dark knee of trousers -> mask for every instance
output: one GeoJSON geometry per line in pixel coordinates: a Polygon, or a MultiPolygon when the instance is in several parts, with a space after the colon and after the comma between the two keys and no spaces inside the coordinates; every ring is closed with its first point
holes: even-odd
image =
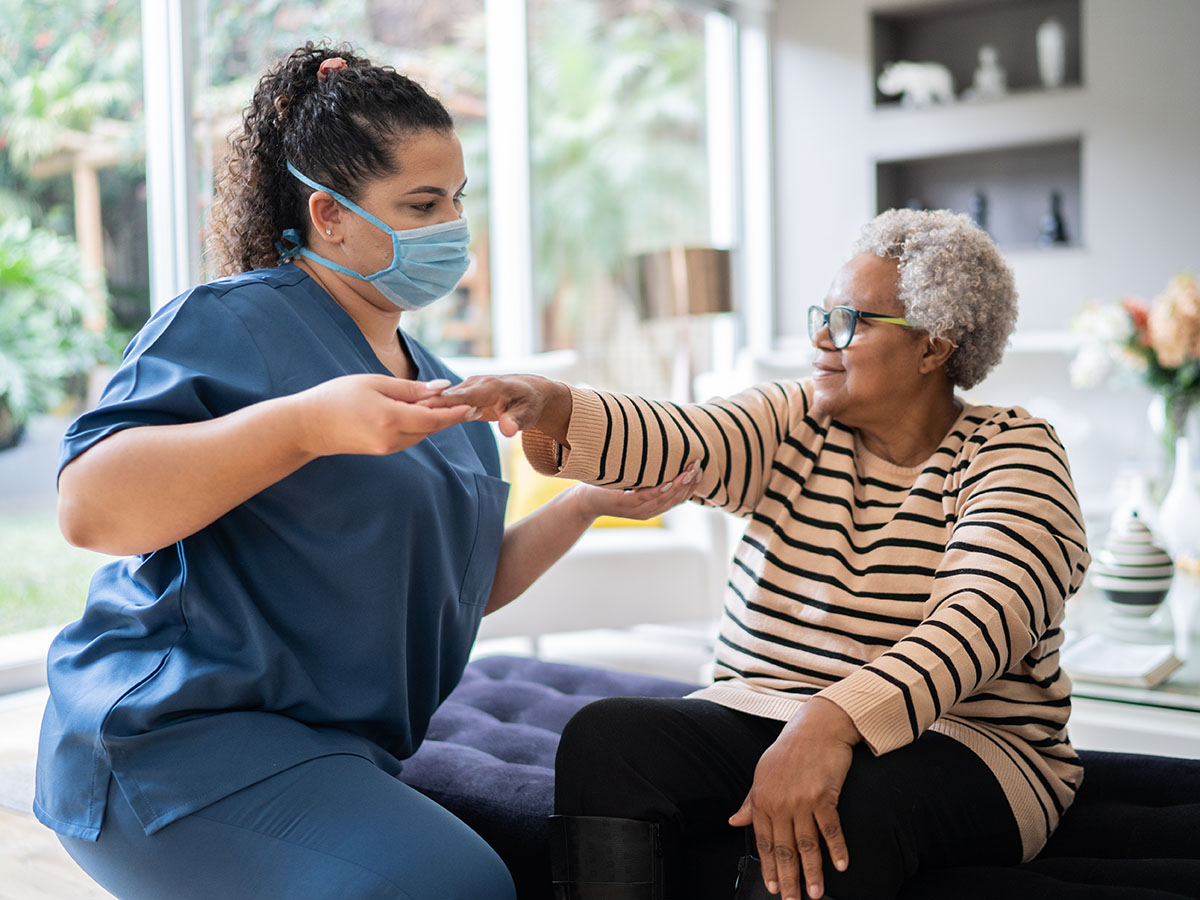
{"type": "MultiPolygon", "coordinates": [[[[648,698],[629,698],[617,697],[597,700],[581,708],[564,727],[557,751],[555,771],[556,812],[565,815],[596,815],[625,816],[629,813],[609,804],[617,799],[613,794],[614,785],[630,785],[630,772],[640,769],[639,760],[653,761],[657,744],[654,735],[663,714],[648,698]]],[[[622,789],[618,794],[625,796],[628,789],[622,789]]]]}

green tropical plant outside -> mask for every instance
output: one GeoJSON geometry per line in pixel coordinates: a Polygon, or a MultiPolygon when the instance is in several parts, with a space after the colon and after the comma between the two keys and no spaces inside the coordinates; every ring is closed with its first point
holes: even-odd
{"type": "Polygon", "coordinates": [[[0,222],[0,397],[19,427],[30,415],[52,409],[64,399],[67,379],[87,372],[104,353],[102,338],[82,327],[82,319],[90,301],[85,284],[96,279],[85,272],[75,243],[47,230],[34,228],[29,219],[16,219],[0,222]]]}

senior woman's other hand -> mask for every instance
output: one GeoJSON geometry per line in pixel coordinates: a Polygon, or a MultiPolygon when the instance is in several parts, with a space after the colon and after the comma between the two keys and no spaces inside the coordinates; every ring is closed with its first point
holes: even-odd
{"type": "Polygon", "coordinates": [[[564,445],[572,406],[570,390],[567,385],[536,375],[506,375],[502,376],[473,376],[425,401],[425,406],[440,407],[464,405],[475,408],[484,420],[497,421],[502,434],[510,438],[519,431],[535,426],[564,445]]]}
{"type": "Polygon", "coordinates": [[[765,883],[770,891],[787,900],[804,900],[806,883],[809,896],[815,900],[823,895],[822,841],[827,848],[835,867],[841,872],[849,865],[849,858],[836,806],[852,760],[852,748],[862,738],[851,719],[838,705],[820,696],[807,700],[758,761],[751,789],[740,808],[729,821],[732,826],[753,825],[765,883]]]}

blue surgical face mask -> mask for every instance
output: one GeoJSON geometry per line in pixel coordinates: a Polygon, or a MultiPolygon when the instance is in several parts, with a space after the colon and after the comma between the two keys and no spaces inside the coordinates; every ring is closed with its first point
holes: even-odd
{"type": "Polygon", "coordinates": [[[281,237],[294,246],[290,249],[281,248],[281,261],[300,255],[320,265],[372,284],[389,300],[402,309],[412,311],[421,309],[454,290],[468,268],[469,229],[465,217],[439,224],[401,231],[395,230],[344,196],[308,178],[288,162],[286,167],[298,179],[314,189],[327,192],[341,204],[388,234],[392,239],[393,257],[390,265],[370,275],[365,275],[316,254],[304,246],[297,229],[287,229],[281,237]]]}

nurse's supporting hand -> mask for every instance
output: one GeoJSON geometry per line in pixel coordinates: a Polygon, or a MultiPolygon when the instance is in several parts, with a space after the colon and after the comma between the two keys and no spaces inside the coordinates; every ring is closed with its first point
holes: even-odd
{"type": "Polygon", "coordinates": [[[581,483],[571,488],[583,518],[589,524],[601,516],[610,516],[638,520],[652,519],[690,498],[696,490],[699,473],[699,461],[694,461],[672,480],[661,485],[628,490],[595,486],[581,483]]]}
{"type": "Polygon", "coordinates": [[[416,444],[429,435],[454,425],[480,418],[478,412],[468,404],[449,405],[442,408],[431,408],[419,403],[439,395],[449,383],[442,380],[427,383],[374,374],[357,374],[335,378],[295,395],[294,399],[300,406],[300,438],[302,449],[315,456],[338,454],[384,455],[400,451],[416,444]]]}

